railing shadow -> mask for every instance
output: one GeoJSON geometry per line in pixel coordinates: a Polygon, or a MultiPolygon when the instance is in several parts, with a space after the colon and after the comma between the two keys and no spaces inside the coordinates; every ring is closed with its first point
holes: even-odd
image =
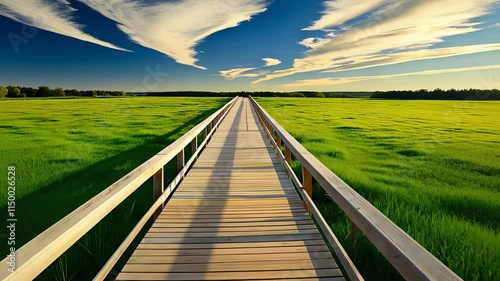
{"type": "MultiPolygon", "coordinates": [[[[197,243],[200,238],[190,237],[190,234],[195,232],[200,226],[212,228],[214,233],[222,228],[219,225],[223,218],[224,212],[229,195],[230,179],[233,169],[231,162],[234,158],[235,154],[234,144],[238,141],[237,136],[239,129],[239,123],[242,117],[245,103],[240,100],[240,104],[235,117],[230,126],[227,136],[222,145],[221,152],[214,165],[217,169],[213,170],[204,193],[199,196],[193,197],[197,199],[201,197],[201,201],[191,216],[192,219],[184,232],[186,235],[180,242],[179,252],[190,249],[190,247],[183,247],[183,245],[197,243]],[[202,218],[208,208],[210,208],[211,214],[209,222],[202,218]]],[[[196,268],[198,272],[207,272],[212,252],[214,248],[212,243],[203,243],[207,245],[203,249],[204,255],[197,256],[196,268]]],[[[175,275],[180,271],[185,259],[183,255],[177,255],[167,276],[167,280],[171,279],[175,275]]],[[[204,279],[204,273],[198,273],[197,276],[190,276],[196,280],[200,280],[204,279]]],[[[225,122],[231,122],[226,116],[225,122]]],[[[222,132],[219,126],[219,134],[222,132]]]]}

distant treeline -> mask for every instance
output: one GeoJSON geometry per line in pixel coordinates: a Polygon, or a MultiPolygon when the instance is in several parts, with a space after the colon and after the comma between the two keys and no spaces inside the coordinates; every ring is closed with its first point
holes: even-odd
{"type": "Polygon", "coordinates": [[[46,86],[41,86],[37,88],[13,86],[4,87],[0,86],[0,98],[7,97],[15,98],[28,97],[62,97],[66,96],[85,97],[93,97],[116,96],[124,96],[127,94],[123,91],[112,91],[90,90],[63,89],[59,87],[52,89],[46,86]]]}
{"type": "Polygon", "coordinates": [[[500,90],[495,89],[491,90],[466,89],[460,90],[453,89],[447,90],[437,89],[430,91],[423,89],[424,90],[412,91],[397,91],[375,92],[370,98],[396,99],[417,100],[500,100],[500,90]]]}
{"type": "Polygon", "coordinates": [[[257,97],[299,97],[322,98],[350,98],[364,94],[364,96],[369,97],[372,93],[354,93],[351,95],[348,93],[324,92],[303,91],[301,92],[244,92],[246,91],[238,92],[219,92],[197,91],[180,91],[178,92],[150,92],[132,93],[128,93],[129,95],[150,96],[170,96],[181,97],[185,96],[198,97],[236,97],[234,96],[246,97],[250,96],[257,97]]]}
{"type": "Polygon", "coordinates": [[[7,97],[15,98],[22,97],[62,97],[66,96],[77,97],[90,97],[131,96],[153,96],[176,97],[233,97],[237,96],[246,97],[250,96],[257,97],[292,97],[325,98],[344,98],[367,97],[385,99],[420,100],[466,100],[470,99],[481,100],[500,100],[500,90],[485,90],[471,89],[457,90],[453,89],[447,90],[437,89],[433,90],[401,91],[353,92],[317,92],[311,91],[289,92],[248,92],[244,91],[238,92],[219,92],[197,91],[148,92],[131,92],[127,93],[121,91],[85,90],[67,89],[63,89],[59,87],[52,89],[46,86],[41,86],[37,88],[13,86],[4,87],[0,86],[0,98],[7,97]]]}

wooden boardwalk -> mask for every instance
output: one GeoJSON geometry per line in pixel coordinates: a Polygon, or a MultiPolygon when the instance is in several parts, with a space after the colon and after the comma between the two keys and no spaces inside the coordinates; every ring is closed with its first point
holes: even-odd
{"type": "Polygon", "coordinates": [[[355,243],[361,232],[407,281],[463,281],[462,279],[383,214],[317,159],[264,110],[253,98],[245,99],[236,97],[171,144],[15,251],[15,258],[10,255],[3,259],[4,270],[0,270],[0,280],[10,281],[35,279],[133,193],[151,178],[154,202],[93,279],[97,281],[114,280],[345,280],[331,254],[330,248],[342,266],[346,277],[353,281],[364,281],[361,275],[312,200],[312,184],[314,180],[350,220],[351,240],[355,243]],[[121,271],[117,272],[113,269],[152,216],[156,220],[121,271]],[[165,166],[175,160],[178,174],[166,184],[164,176],[165,166]],[[298,179],[290,165],[293,157],[302,165],[302,180],[298,179]],[[193,152],[186,161],[185,149],[190,146],[193,152]],[[316,224],[305,210],[305,204],[316,224]],[[10,271],[14,262],[15,272],[10,271]],[[323,232],[321,236],[316,226],[323,232]]]}
{"type": "Polygon", "coordinates": [[[117,280],[344,280],[341,272],[285,172],[260,126],[255,112],[248,99],[239,99],[223,121],[203,152],[118,276],[117,280]]]}

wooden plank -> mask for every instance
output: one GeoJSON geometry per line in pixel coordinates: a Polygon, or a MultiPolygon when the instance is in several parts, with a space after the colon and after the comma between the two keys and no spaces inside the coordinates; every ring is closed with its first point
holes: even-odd
{"type": "Polygon", "coordinates": [[[282,247],[299,247],[316,248],[314,247],[325,245],[324,241],[321,239],[316,240],[290,241],[267,242],[235,243],[215,243],[205,244],[201,243],[185,244],[158,244],[150,243],[152,244],[143,243],[139,244],[138,249],[164,249],[171,250],[204,249],[243,249],[243,251],[250,248],[282,247]]]}
{"type": "Polygon", "coordinates": [[[129,260],[127,264],[175,264],[212,263],[244,263],[258,260],[261,261],[277,261],[300,260],[308,260],[306,261],[314,260],[331,259],[332,257],[330,252],[324,251],[322,252],[309,253],[305,252],[298,252],[293,254],[287,253],[271,253],[263,255],[255,254],[225,255],[214,255],[206,256],[202,255],[182,256],[139,256],[133,255],[129,260]]]}
{"type": "Polygon", "coordinates": [[[116,280],[237,280],[260,279],[270,278],[268,276],[274,276],[286,278],[297,278],[320,277],[340,277],[341,273],[339,269],[320,269],[316,270],[296,270],[274,271],[264,271],[244,272],[244,275],[240,272],[212,272],[190,273],[120,273],[116,280]]]}
{"type": "Polygon", "coordinates": [[[294,230],[316,230],[315,225],[301,225],[279,226],[280,227],[270,226],[256,227],[252,226],[242,227],[223,227],[219,228],[215,227],[190,227],[192,226],[184,227],[152,227],[149,231],[149,233],[183,233],[187,232],[194,233],[204,233],[208,235],[214,233],[218,233],[223,234],[227,232],[237,232],[258,231],[263,234],[269,234],[269,232],[274,231],[278,229],[281,231],[294,230]]]}
{"type": "Polygon", "coordinates": [[[223,219],[215,218],[205,218],[207,219],[202,218],[198,219],[199,218],[177,218],[179,217],[164,219],[160,219],[160,218],[155,221],[159,222],[179,222],[202,223],[210,223],[214,224],[223,223],[229,223],[234,222],[232,223],[249,222],[258,222],[256,223],[265,222],[274,222],[297,221],[295,222],[302,221],[308,221],[312,218],[305,216],[303,217],[296,217],[276,218],[270,217],[272,218],[221,218],[223,219]]]}
{"type": "Polygon", "coordinates": [[[218,238],[228,238],[249,236],[253,235],[254,236],[262,235],[263,236],[278,235],[315,234],[320,233],[315,229],[303,229],[301,230],[281,230],[259,231],[250,231],[250,230],[239,232],[205,232],[201,233],[197,232],[190,232],[184,233],[164,231],[160,232],[149,232],[144,236],[147,238],[212,238],[210,237],[218,238]]]}
{"type": "Polygon", "coordinates": [[[292,220],[284,221],[273,221],[265,222],[267,221],[245,222],[236,222],[218,223],[215,225],[212,223],[197,222],[185,221],[179,221],[175,222],[166,220],[165,222],[155,222],[154,227],[185,227],[198,228],[215,227],[219,228],[230,229],[236,227],[259,227],[272,226],[276,227],[285,226],[300,226],[304,225],[311,226],[315,226],[311,220],[304,220],[296,221],[292,220]]]}
{"type": "Polygon", "coordinates": [[[213,210],[208,210],[204,209],[201,211],[191,209],[184,211],[180,209],[174,209],[170,208],[162,212],[162,216],[168,216],[181,214],[184,215],[189,215],[202,213],[204,215],[217,215],[223,212],[226,214],[263,214],[261,213],[270,214],[288,214],[290,215],[295,214],[299,214],[306,215],[307,213],[302,209],[268,209],[264,211],[262,210],[249,209],[245,210],[235,209],[228,209],[222,208],[213,210]]]}
{"type": "MultiPolygon", "coordinates": [[[[207,255],[211,256],[216,255],[241,255],[243,249],[239,248],[215,249],[211,248],[201,249],[186,249],[180,248],[179,250],[163,249],[138,249],[134,252],[133,256],[182,256],[203,255],[207,255]]],[[[294,247],[273,247],[269,246],[258,248],[245,248],[244,251],[245,254],[257,254],[262,255],[262,254],[285,253],[298,253],[321,252],[329,252],[327,245],[319,245],[321,246],[309,247],[302,246],[294,247]]]]}
{"type": "Polygon", "coordinates": [[[252,242],[266,242],[289,241],[312,240],[317,240],[322,238],[320,234],[294,234],[290,235],[255,235],[235,237],[214,237],[192,238],[155,238],[145,237],[142,241],[142,243],[171,243],[175,244],[184,243],[190,244],[195,243],[229,243],[252,242]]]}
{"type": "Polygon", "coordinates": [[[171,218],[175,219],[180,218],[184,219],[188,219],[192,218],[197,220],[206,219],[212,219],[216,220],[218,219],[233,218],[237,218],[243,220],[249,218],[287,218],[308,219],[309,215],[303,213],[297,214],[291,213],[287,214],[283,213],[265,213],[243,214],[232,214],[228,213],[212,214],[205,214],[201,211],[197,213],[180,213],[176,215],[177,217],[161,214],[158,219],[167,220],[171,218]]]}
{"type": "Polygon", "coordinates": [[[172,272],[181,273],[200,272],[200,268],[205,272],[237,272],[260,271],[271,271],[296,270],[299,268],[302,270],[325,269],[335,269],[339,267],[330,259],[322,259],[320,260],[301,260],[279,261],[248,261],[244,263],[218,263],[182,264],[127,264],[121,271],[125,273],[136,272],[174,273],[172,272]]]}

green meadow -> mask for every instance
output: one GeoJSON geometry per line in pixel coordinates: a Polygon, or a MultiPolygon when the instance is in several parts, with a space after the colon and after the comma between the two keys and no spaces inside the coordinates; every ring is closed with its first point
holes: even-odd
{"type": "MultiPolygon", "coordinates": [[[[411,101],[356,99],[322,99],[258,98],[258,102],[288,131],[321,161],[422,245],[465,280],[500,280],[500,187],[500,102],[444,101],[411,101]]],[[[398,280],[402,279],[368,241],[364,236],[353,245],[347,218],[326,196],[320,187],[315,186],[313,197],[332,228],[367,280],[398,280]]]]}
{"type": "MultiPolygon", "coordinates": [[[[0,175],[0,185],[6,188],[7,166],[16,166],[16,216],[17,220],[16,237],[16,247],[18,248],[161,150],[218,109],[230,99],[223,98],[136,98],[12,100],[0,100],[0,175]]],[[[40,280],[87,280],[94,276],[141,217],[152,204],[152,182],[147,182],[76,244],[40,276],[40,280]]],[[[7,189],[0,193],[0,210],[3,218],[7,213],[7,189]]],[[[6,229],[2,229],[0,235],[2,255],[7,256],[6,229]]],[[[174,163],[167,165],[166,177],[173,177],[174,163]]]]}

